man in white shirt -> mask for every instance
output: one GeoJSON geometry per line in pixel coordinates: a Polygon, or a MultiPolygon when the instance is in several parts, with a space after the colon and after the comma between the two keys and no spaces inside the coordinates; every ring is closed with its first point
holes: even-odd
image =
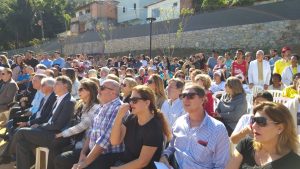
{"type": "Polygon", "coordinates": [[[261,50],[258,50],[256,53],[256,60],[250,62],[248,73],[249,86],[250,90],[254,85],[256,85],[264,87],[265,91],[268,88],[271,76],[271,70],[269,62],[265,60],[263,60],[264,54],[265,53],[261,50]]]}
{"type": "Polygon", "coordinates": [[[168,98],[168,100],[165,100],[162,106],[161,110],[165,116],[168,122],[170,127],[172,127],[177,118],[184,114],[184,109],[182,101],[179,96],[182,92],[184,86],[184,82],[181,80],[177,78],[173,78],[169,80],[167,88],[168,98]]]}

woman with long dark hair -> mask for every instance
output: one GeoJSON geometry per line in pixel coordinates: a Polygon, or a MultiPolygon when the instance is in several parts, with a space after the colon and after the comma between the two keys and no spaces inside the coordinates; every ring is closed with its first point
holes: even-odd
{"type": "Polygon", "coordinates": [[[159,161],[163,148],[164,136],[169,140],[171,139],[171,133],[169,129],[168,124],[163,115],[155,106],[155,96],[153,91],[149,87],[142,85],[134,87],[131,95],[129,104],[123,104],[120,108],[114,123],[112,130],[110,139],[112,145],[118,145],[124,142],[125,146],[125,150],[116,161],[120,160],[123,165],[116,167],[111,167],[111,169],[124,168],[137,168],[150,169],[155,168],[154,161],[159,161]],[[123,120],[130,108],[132,109],[132,113],[123,120]]]}

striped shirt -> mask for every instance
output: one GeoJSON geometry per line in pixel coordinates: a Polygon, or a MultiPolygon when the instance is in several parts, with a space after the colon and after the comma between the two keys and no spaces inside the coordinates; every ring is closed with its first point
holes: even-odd
{"type": "Polygon", "coordinates": [[[100,106],[99,111],[95,117],[92,125],[89,132],[89,136],[90,140],[89,145],[89,149],[92,150],[92,149],[95,145],[96,144],[103,148],[104,150],[103,154],[120,152],[124,151],[124,146],[122,145],[112,146],[110,142],[110,136],[112,128],[114,122],[120,106],[122,102],[119,98],[119,97],[110,102],[100,106]]]}
{"type": "Polygon", "coordinates": [[[94,106],[89,109],[83,108],[83,110],[80,123],[63,131],[62,134],[63,137],[69,137],[77,134],[82,132],[86,130],[92,125],[93,119],[96,115],[99,110],[99,104],[95,104],[94,106]]]}
{"type": "Polygon", "coordinates": [[[186,168],[193,169],[197,168],[198,169],[222,169],[226,166],[230,156],[229,149],[229,140],[227,132],[225,126],[220,122],[214,119],[206,114],[202,122],[199,127],[190,128],[189,114],[186,114],[178,118],[174,125],[172,130],[173,136],[168,148],[164,150],[163,154],[169,156],[174,153],[178,164],[180,169],[184,169],[186,168]]]}

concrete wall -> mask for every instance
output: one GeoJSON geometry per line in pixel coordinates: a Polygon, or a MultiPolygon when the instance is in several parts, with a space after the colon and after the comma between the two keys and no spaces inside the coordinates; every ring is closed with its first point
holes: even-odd
{"type": "MultiPolygon", "coordinates": [[[[230,49],[234,48],[253,49],[272,47],[280,47],[286,45],[293,45],[300,44],[300,20],[287,20],[283,21],[276,21],[264,23],[253,24],[216,28],[184,32],[181,39],[177,38],[175,33],[156,35],[152,36],[152,49],[161,49],[173,46],[177,48],[186,48],[209,49],[230,49]]],[[[108,42],[106,45],[105,53],[115,53],[129,51],[149,49],[149,36],[138,37],[119,39],[114,39],[108,42]]]]}

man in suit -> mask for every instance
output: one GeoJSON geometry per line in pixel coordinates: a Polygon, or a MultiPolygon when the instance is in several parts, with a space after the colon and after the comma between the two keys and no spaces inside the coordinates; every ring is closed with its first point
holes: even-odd
{"type": "Polygon", "coordinates": [[[2,71],[1,76],[2,81],[3,79],[3,83],[0,89],[0,121],[1,125],[5,124],[8,118],[9,110],[8,104],[12,103],[18,90],[18,87],[16,83],[12,78],[12,70],[9,68],[4,68],[2,71]]]}
{"type": "Polygon", "coordinates": [[[14,98],[18,90],[18,87],[16,83],[12,78],[12,70],[9,68],[4,68],[2,71],[1,76],[3,83],[0,89],[0,113],[4,112],[4,111],[8,110],[8,106],[7,105],[14,101],[14,98]]]}
{"type": "Polygon", "coordinates": [[[51,158],[51,149],[52,143],[55,137],[55,134],[61,132],[65,128],[66,128],[74,112],[75,100],[71,97],[70,93],[72,88],[72,82],[67,76],[61,76],[56,79],[55,87],[54,85],[54,91],[57,96],[57,99],[53,106],[52,115],[49,120],[41,125],[35,125],[30,128],[23,128],[17,131],[14,137],[16,144],[16,152],[17,162],[16,164],[18,169],[29,169],[31,165],[30,161],[33,157],[29,155],[35,147],[48,147],[50,150],[49,154],[48,169],[52,169],[53,164],[53,160],[51,158]]]}
{"type": "Polygon", "coordinates": [[[271,76],[271,70],[269,62],[265,60],[263,60],[264,54],[265,53],[261,50],[258,50],[256,53],[256,60],[250,62],[248,73],[249,88],[251,89],[254,85],[260,86],[264,87],[265,91],[268,88],[271,76]]]}
{"type": "MultiPolygon", "coordinates": [[[[40,89],[44,95],[44,96],[40,102],[39,105],[37,112],[30,117],[29,120],[22,122],[15,122],[16,118],[8,122],[7,127],[9,131],[8,136],[8,144],[5,148],[3,152],[1,157],[0,164],[5,163],[3,164],[10,163],[11,161],[11,152],[14,152],[15,148],[15,142],[12,142],[15,131],[17,131],[16,128],[13,124],[18,123],[16,124],[19,128],[28,127],[34,125],[39,125],[47,122],[51,116],[52,111],[54,103],[56,100],[56,96],[53,90],[55,83],[55,79],[51,78],[43,78],[41,84],[41,89],[40,89]]],[[[22,119],[17,119],[22,121],[24,120],[22,119]]]]}

